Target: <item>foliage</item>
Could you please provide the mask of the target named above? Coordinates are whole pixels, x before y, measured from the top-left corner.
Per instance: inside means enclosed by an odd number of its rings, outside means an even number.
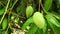
[[[25,34],[60,34],[60,0],[0,0],[0,34],[18,34],[22,32]],[[29,27],[28,28],[28,26],[29,26]]]

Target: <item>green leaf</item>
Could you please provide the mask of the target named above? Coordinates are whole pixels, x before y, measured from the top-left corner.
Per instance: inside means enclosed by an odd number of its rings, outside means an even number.
[[[6,17],[5,17],[2,23],[2,29],[5,30],[8,24],[8,21]]]
[[[5,9],[6,8],[4,8],[0,10],[0,15],[2,15],[4,13]]]
[[[45,25],[43,29],[43,34],[46,34],[47,28],[47,23],[45,23]]]
[[[35,34],[35,33],[37,30],[38,29],[35,24],[31,24],[30,28],[26,34]]]
[[[32,15],[34,11],[32,6],[27,6],[26,11],[26,17],[28,18]]]
[[[60,0],[57,0],[59,4],[60,4]]]
[[[54,0],[45,0],[44,7],[45,10],[47,11],[51,8],[52,2]]]
[[[42,29],[38,29],[35,34],[43,34],[43,33]]]
[[[54,32],[54,34],[60,34],[60,28],[59,28],[53,24],[51,23],[50,23],[47,19],[48,23]]]
[[[47,32],[47,34],[50,34],[50,32]]]
[[[60,27],[60,23],[56,20],[58,19],[56,19],[52,16],[50,15],[46,15],[46,17],[47,21],[48,21],[58,27]]]
[[[5,34],[8,34],[8,31],[5,31]]]
[[[48,13],[53,16],[59,20],[60,20],[60,15],[58,13],[51,11]]]
[[[0,34],[5,34],[5,31],[1,31],[3,32],[0,32]]]
[[[27,19],[27,21],[23,24],[22,29],[22,31],[28,26],[32,23],[33,23],[33,17],[29,17],[31,18]]]

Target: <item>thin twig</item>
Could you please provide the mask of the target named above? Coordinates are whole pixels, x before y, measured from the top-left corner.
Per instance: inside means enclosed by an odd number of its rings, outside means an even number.
[[[4,8],[6,7],[1,3],[3,2],[0,2],[0,3]]]
[[[21,16],[20,16],[17,14],[13,12],[10,13],[16,15],[21,18],[23,17]]]
[[[11,8],[12,10],[15,4],[16,4],[18,0],[16,0]]]
[[[9,4],[10,0],[8,0],[8,1],[5,12],[4,13],[2,18],[1,19],[0,24],[1,24],[7,11]]]
[[[41,1],[41,6],[46,14],[48,14],[48,13],[44,8],[42,4],[42,3]]]
[[[39,0],[39,13],[40,11],[40,6],[41,0]]]

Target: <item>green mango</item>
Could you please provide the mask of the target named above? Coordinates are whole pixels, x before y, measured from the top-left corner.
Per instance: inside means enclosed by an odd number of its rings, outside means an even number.
[[[28,18],[32,15],[34,11],[32,6],[27,6],[26,11],[26,17]]]
[[[45,20],[42,14],[43,13],[37,12],[35,12],[33,16],[33,20],[37,27],[41,28],[40,29],[44,28],[45,22]]]

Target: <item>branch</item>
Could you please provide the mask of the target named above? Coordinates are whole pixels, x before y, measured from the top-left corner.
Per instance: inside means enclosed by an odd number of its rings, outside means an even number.
[[[8,1],[5,12],[4,13],[2,18],[1,19],[0,24],[1,24],[7,11],[9,4],[10,0],[8,0]]]
[[[11,8],[12,10],[15,4],[16,4],[18,0],[16,0]]]

